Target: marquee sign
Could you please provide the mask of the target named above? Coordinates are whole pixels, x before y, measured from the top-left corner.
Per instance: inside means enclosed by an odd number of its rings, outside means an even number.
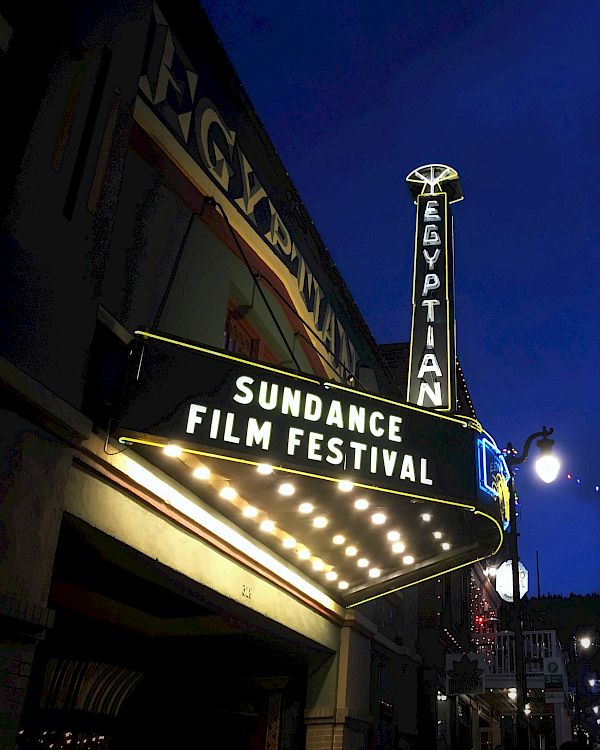
[[[295,540],[309,533],[313,569],[344,576],[346,603],[358,603],[368,596],[378,596],[494,553],[503,539],[497,500],[481,489],[479,452],[482,432],[476,420],[440,414],[304,374],[295,373],[161,333],[138,331],[128,396],[115,434],[121,443],[154,449],[173,446],[186,455],[209,463],[214,471],[229,475],[252,504],[262,505],[269,528],[285,526]],[[290,507],[283,505],[274,485],[261,484],[258,470],[266,466],[281,477],[294,478],[300,494],[322,510],[307,531]],[[337,519],[347,538],[356,540],[346,551],[331,548],[331,537],[315,532],[323,515]],[[362,572],[348,557],[362,547],[364,556],[356,559],[365,566],[376,557],[377,565]],[[435,525],[426,533],[418,527],[435,515]],[[361,520],[351,514],[369,506],[373,509]],[[355,494],[346,496],[339,489],[345,481]],[[377,533],[378,514],[389,523]],[[410,543],[410,556],[397,557]],[[248,513],[258,514],[255,506]]]
[[[462,654],[446,654],[446,695],[456,695],[465,694],[469,695],[485,693],[485,674],[486,670],[483,656],[475,653],[466,653]]]
[[[409,175],[408,181],[421,181],[422,186],[430,188],[416,196],[417,212],[415,242],[413,286],[413,307],[407,401],[418,405],[443,411],[454,411],[456,403],[456,380],[453,287],[453,241],[452,218],[448,204],[451,199],[445,189],[444,180],[451,175],[458,181],[455,171],[443,165],[428,165],[427,169],[420,168]]]
[[[140,378],[136,385],[152,398],[134,399],[123,422],[127,432],[157,435],[207,453],[282,466],[328,480],[348,479],[355,484],[401,495],[477,505],[480,498],[477,459],[479,433],[474,422],[463,417],[442,417],[414,407],[303,374],[294,374],[205,347],[151,333],[138,332],[146,344]]]

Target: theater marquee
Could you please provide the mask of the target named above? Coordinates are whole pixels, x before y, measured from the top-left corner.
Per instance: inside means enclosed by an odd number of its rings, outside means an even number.
[[[492,554],[502,542],[501,516],[496,498],[485,491],[487,477],[480,478],[482,430],[476,421],[462,417],[442,415],[307,375],[294,373],[162,334],[139,331],[128,402],[116,434],[121,442],[152,451],[166,446],[196,461],[235,490],[221,510],[258,524],[271,531],[265,542],[286,548],[313,567],[350,605],[392,591]],[[282,478],[294,500],[283,502]],[[269,484],[260,474],[270,474]]]

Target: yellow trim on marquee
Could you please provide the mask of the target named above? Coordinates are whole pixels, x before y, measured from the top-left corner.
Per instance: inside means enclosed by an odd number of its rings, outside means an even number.
[[[496,548],[491,552],[483,556],[477,557],[471,560],[412,582],[407,584],[402,585],[378,594],[372,596],[368,596],[354,603],[346,605],[349,609],[387,595],[410,587],[419,584],[437,577],[476,563],[496,554],[502,545],[504,537],[504,534],[501,526],[493,517],[481,511],[475,511],[475,515],[481,515],[493,521],[497,527],[500,535],[500,540]]]
[[[250,362],[247,360],[230,354],[226,352],[215,351],[197,344],[190,343],[137,329],[134,334],[165,342],[219,357],[248,365],[279,374],[285,375],[317,385],[321,385],[321,381],[302,375],[278,369],[265,364],[254,362]]]
[[[428,496],[381,487],[367,483],[353,482],[354,487],[395,495],[457,507],[470,512],[481,513],[481,511],[477,511],[474,505]],[[252,466],[259,466],[262,462],[225,455],[197,449],[187,448],[177,443],[178,447],[185,453]],[[339,477],[318,474],[284,466],[271,466],[274,470],[314,479],[318,479],[331,482],[336,484],[340,481]],[[175,442],[167,439],[159,442],[145,438],[130,437],[123,433],[118,439],[120,444],[137,444],[152,447],[163,448]]]

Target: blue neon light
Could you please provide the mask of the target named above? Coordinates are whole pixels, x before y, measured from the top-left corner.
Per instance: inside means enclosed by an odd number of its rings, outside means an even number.
[[[487,494],[495,497],[496,493],[493,488],[493,479],[495,475],[501,473],[507,481],[509,477],[509,471],[504,457],[493,442],[484,437],[477,440],[478,454],[478,476],[480,489]]]

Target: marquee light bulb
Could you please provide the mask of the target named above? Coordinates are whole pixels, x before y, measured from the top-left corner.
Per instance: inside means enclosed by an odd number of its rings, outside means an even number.
[[[183,453],[183,449],[179,445],[173,444],[168,444],[164,446],[163,451],[167,456],[176,458],[180,457]]]
[[[397,542],[400,538],[400,534],[397,530],[392,530],[387,532],[387,539],[392,542]]]
[[[298,508],[299,512],[305,514],[309,514],[314,510],[314,506],[310,503],[309,502],[305,502],[300,504]]]
[[[355,500],[354,507],[359,510],[364,510],[368,508],[369,507],[369,503],[366,499],[362,498]]]
[[[556,478],[560,469],[560,463],[556,456],[550,454],[546,454],[539,457],[536,462],[535,467],[539,477],[546,483],[552,483]]]
[[[425,522],[430,522],[432,518],[432,515],[429,513],[424,513],[419,517]]]
[[[582,648],[586,649],[590,647],[591,643],[591,638],[587,636],[582,636],[584,637],[579,638],[579,642]]]
[[[338,586],[339,589],[344,590],[348,589],[349,585],[350,584],[346,581],[342,580],[343,581],[339,581]]]
[[[406,556],[402,558],[402,562],[406,565],[410,565],[414,563],[415,559],[412,555],[406,555]]]
[[[225,486],[220,490],[219,495],[223,498],[230,501],[234,500],[237,496],[237,491],[233,487],[229,486]]]
[[[324,562],[323,561],[319,559],[315,559],[312,564],[312,568],[316,571],[320,571],[324,570],[325,566]]]
[[[364,558],[361,558],[357,560],[357,565],[362,568],[368,567],[369,563],[368,559]]]
[[[377,525],[385,524],[386,518],[385,514],[381,513],[376,513],[371,516],[371,518],[372,522]]]
[[[294,486],[290,483],[286,482],[279,485],[278,491],[281,495],[286,496],[290,496],[294,494],[295,490]]]
[[[353,483],[348,480],[340,480],[338,484],[338,488],[342,491],[345,492],[349,492],[353,489],[354,485]]]
[[[243,511],[243,515],[246,517],[250,518],[254,518],[258,515],[258,511],[255,507],[251,506],[246,506]]]
[[[339,545],[344,544],[345,540],[344,536],[340,534],[336,534],[333,538],[332,540],[335,545]]]
[[[405,551],[405,545],[401,542],[397,541],[399,542],[395,542],[392,546],[392,551],[395,553],[401,553]]]
[[[299,558],[303,560],[309,559],[311,554],[309,549],[305,548],[300,548],[297,553]]]
[[[451,545],[449,543],[445,542],[444,541],[441,545],[442,549],[445,551],[449,550]]]
[[[288,536],[283,541],[283,547],[287,549],[291,549],[295,547],[296,543],[296,541],[294,537]]]
[[[346,555],[351,557],[356,556],[357,552],[357,548],[355,546],[351,545],[346,548],[345,553]]]
[[[337,580],[338,576],[338,574],[334,571],[328,571],[325,576],[328,581],[333,581]]]
[[[434,531],[433,534],[434,538],[437,539],[441,539],[442,535],[443,536],[442,532],[438,531]]]
[[[371,578],[375,578],[380,577],[381,573],[380,569],[376,568],[371,568],[369,571],[369,577]]]
[[[328,519],[322,516],[318,516],[313,519],[313,525],[317,528],[324,528],[328,523]]]
[[[193,470],[192,474],[194,478],[201,480],[208,480],[211,475],[211,471],[205,466],[198,466]]]
[[[271,532],[274,530],[275,526],[275,522],[269,519],[265,519],[260,523],[260,527],[259,528],[263,531],[267,532]]]
[[[270,464],[262,463],[264,464],[259,464],[256,468],[257,472],[261,474],[262,475],[269,475],[273,473],[273,468]]]

